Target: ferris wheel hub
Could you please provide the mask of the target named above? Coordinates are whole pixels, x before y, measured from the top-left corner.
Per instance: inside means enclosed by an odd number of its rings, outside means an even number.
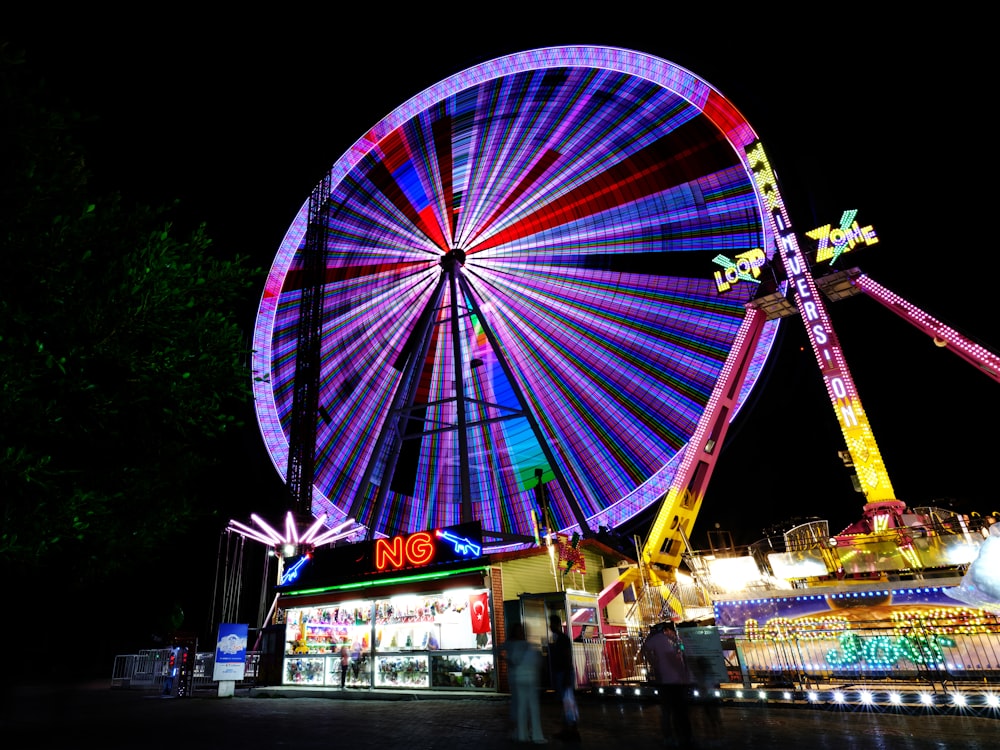
[[[455,264],[464,265],[466,258],[465,251],[460,248],[453,248],[446,252],[442,258],[441,263],[445,270],[450,270]]]

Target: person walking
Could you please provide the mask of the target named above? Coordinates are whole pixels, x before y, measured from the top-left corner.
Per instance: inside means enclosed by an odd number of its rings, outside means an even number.
[[[553,685],[557,699],[562,703],[563,726],[557,737],[564,740],[579,740],[578,722],[579,716],[575,693],[575,679],[572,647],[572,643],[562,624],[560,615],[553,613],[549,619],[552,641],[550,647],[550,660]]]
[[[340,653],[340,686],[341,690],[345,689],[346,678],[350,663],[350,655],[346,642],[341,646]]]
[[[665,740],[683,750],[688,750],[695,747],[689,709],[689,694],[693,680],[683,657],[683,645],[678,637],[674,623],[667,621],[653,626],[642,646],[641,653],[652,670],[660,699],[661,723]]]
[[[514,723],[514,739],[521,743],[547,744],[548,740],[544,736],[541,726],[540,695],[540,673],[542,660],[539,648],[525,639],[525,632],[522,624],[516,622],[510,629],[503,649],[506,656],[511,694],[512,716]]]

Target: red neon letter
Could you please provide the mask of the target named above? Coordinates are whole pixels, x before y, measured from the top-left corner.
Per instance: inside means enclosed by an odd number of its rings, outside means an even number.
[[[403,554],[403,541],[402,537],[394,537],[391,541],[391,547],[389,541],[380,538],[376,540],[375,556],[376,566],[377,570],[381,571],[390,565],[397,568],[402,566],[404,561]]]
[[[409,537],[406,544],[406,553],[408,561],[415,566],[423,565],[429,562],[433,555],[435,549],[432,537],[428,532],[418,532]]]

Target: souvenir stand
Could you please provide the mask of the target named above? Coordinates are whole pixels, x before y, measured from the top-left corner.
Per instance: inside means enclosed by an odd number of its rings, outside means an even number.
[[[296,569],[295,579],[279,581],[279,605],[285,624],[285,643],[281,684],[340,687],[340,649],[346,645],[350,658],[345,688],[497,690],[492,588],[488,564],[482,556],[481,532],[477,523],[318,550]]]

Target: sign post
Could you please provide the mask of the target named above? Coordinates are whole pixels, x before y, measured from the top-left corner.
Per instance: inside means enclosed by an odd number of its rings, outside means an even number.
[[[218,697],[232,697],[235,692],[235,684],[244,678],[248,633],[248,624],[238,624],[222,623],[219,627],[219,635],[217,643],[214,664],[213,680],[218,682]]]

